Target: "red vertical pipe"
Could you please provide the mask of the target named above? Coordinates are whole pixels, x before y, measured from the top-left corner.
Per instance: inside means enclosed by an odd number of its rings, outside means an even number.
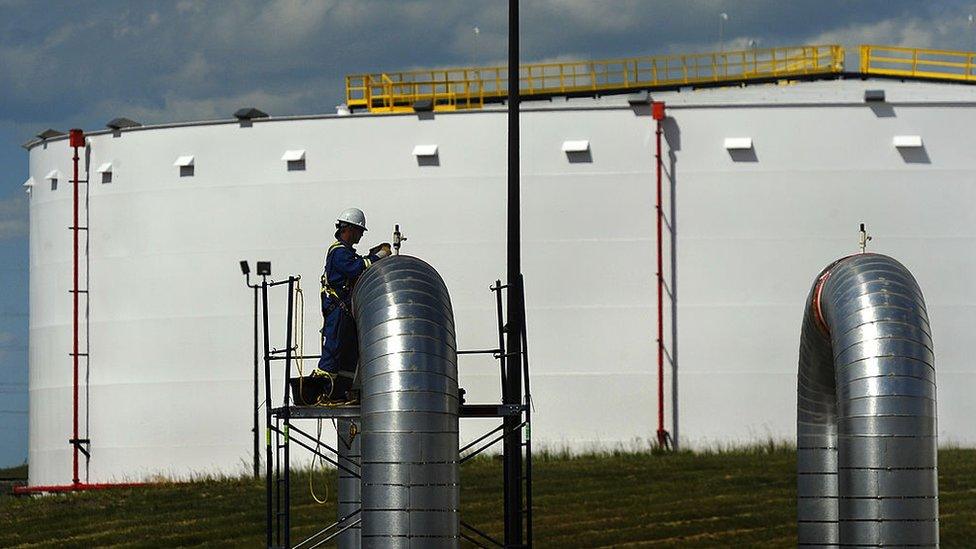
[[[656,198],[657,232],[657,325],[658,329],[657,338],[658,347],[657,351],[658,365],[658,422],[657,435],[659,447],[665,448],[667,441],[667,434],[664,428],[664,381],[663,296],[664,291],[663,280],[663,219],[662,188],[663,184],[662,171],[662,127],[664,115],[664,102],[653,102],[652,107],[652,114],[656,124]]]
[[[79,183],[79,148],[84,145],[84,136],[82,130],[72,129],[69,136],[69,144],[73,150],[73,223],[72,227],[73,237],[73,376],[73,437],[72,441],[73,455],[73,472],[72,481],[74,485],[80,485],[79,472],[79,450],[78,446],[79,434]]]

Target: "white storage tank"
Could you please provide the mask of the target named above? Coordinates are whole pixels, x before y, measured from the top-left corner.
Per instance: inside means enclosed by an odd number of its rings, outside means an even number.
[[[252,294],[244,286],[238,260],[271,260],[276,278],[301,273],[306,296],[304,348],[315,353],[319,344],[318,281],[337,211],[353,205],[366,211],[370,226],[362,250],[387,239],[396,222],[409,237],[405,251],[437,267],[454,301],[459,349],[490,348],[497,339],[491,283],[505,274],[506,111],[489,105],[485,109],[428,115],[337,115],[205,122],[90,133],[84,163],[90,170],[88,276],[91,367],[87,403],[82,386],[82,435],[86,408],[91,446],[90,483],[249,471],[252,445]],[[680,439],[686,446],[794,439],[797,336],[810,274],[840,254],[856,251],[859,222],[876,237],[868,248],[900,258],[924,287],[940,361],[939,436],[945,442],[976,443],[975,376],[967,358],[967,330],[976,320],[974,233],[976,172],[966,134],[976,123],[976,88],[963,85],[877,80],[829,80],[653,94],[665,104],[666,212],[673,197],[677,273]],[[523,254],[535,404],[533,436],[537,445],[576,450],[650,445],[657,425],[654,121],[620,96],[524,102],[522,118],[522,196]],[[71,236],[71,155],[65,138],[30,145],[30,417],[30,484],[63,484],[71,481]],[[497,369],[490,358],[465,356],[458,364],[469,403],[498,400]],[[282,346],[284,305],[278,295],[273,335]],[[886,92],[884,109],[864,100],[868,88]],[[461,440],[480,434],[478,422],[461,423]]]

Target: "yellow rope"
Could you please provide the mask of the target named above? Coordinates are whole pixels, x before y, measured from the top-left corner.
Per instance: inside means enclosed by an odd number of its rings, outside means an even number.
[[[324,464],[325,460],[315,454],[313,454],[311,466],[309,472],[309,489],[313,500],[319,504],[325,504],[328,500],[328,479],[323,483],[325,487],[325,494],[323,499],[320,499],[315,493],[313,485],[313,479],[317,459],[322,465],[322,470],[325,472],[326,468]],[[316,453],[320,451],[320,445],[322,426],[322,419],[317,419]]]

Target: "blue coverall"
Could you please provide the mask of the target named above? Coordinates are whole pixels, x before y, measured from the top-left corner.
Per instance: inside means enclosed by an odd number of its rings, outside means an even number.
[[[359,256],[351,244],[338,240],[328,249],[322,281],[321,303],[324,320],[322,355],[318,365],[319,369],[335,374],[342,370],[349,372],[355,371],[358,360],[358,340],[354,320],[351,315],[351,300],[353,286],[358,278],[371,264],[379,259],[375,254]]]

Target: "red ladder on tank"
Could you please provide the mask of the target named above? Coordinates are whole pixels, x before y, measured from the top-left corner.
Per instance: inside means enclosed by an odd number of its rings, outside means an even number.
[[[79,149],[87,147],[83,131],[79,129],[71,129],[69,135],[69,145],[73,152],[73,221],[69,229],[73,236],[72,287],[69,291],[72,296],[73,305],[72,334],[72,350],[69,354],[72,358],[73,383],[72,388],[72,438],[68,440],[72,447],[72,485],[81,486],[79,471],[79,453],[85,457],[85,479],[87,484],[90,455],[89,422],[88,406],[89,400],[88,382],[90,370],[89,313],[90,315],[89,278],[90,271],[89,254],[90,239],[88,228],[90,218],[89,211],[89,166],[86,158],[84,180],[79,178],[80,164]],[[85,438],[80,437],[79,416],[80,359],[85,359]],[[84,288],[80,284],[80,236],[83,231],[85,235],[85,265]],[[81,348],[80,296],[85,295],[85,324],[84,353]],[[80,225],[80,185],[85,184],[85,215],[84,226]]]

